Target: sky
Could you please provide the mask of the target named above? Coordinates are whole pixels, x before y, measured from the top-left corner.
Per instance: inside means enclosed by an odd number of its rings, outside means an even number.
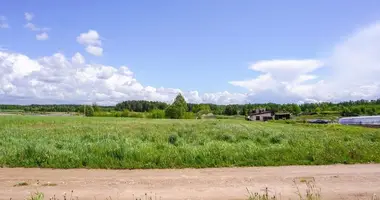
[[[93,103],[111,105],[124,100],[146,100],[170,102],[178,93],[182,93],[188,102],[200,103],[232,104],[273,102],[278,103],[296,103],[330,101],[335,102],[351,100],[380,98],[380,80],[377,75],[380,71],[380,1],[374,0],[353,1],[335,0],[304,1],[300,0],[275,1],[237,0],[210,0],[106,1],[57,1],[39,0],[33,1],[5,0],[0,8],[0,103],[30,104],[35,103]]]

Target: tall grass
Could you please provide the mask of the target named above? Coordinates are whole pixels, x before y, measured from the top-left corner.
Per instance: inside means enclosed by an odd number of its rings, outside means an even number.
[[[86,168],[124,168],[128,169],[145,168],[183,168],[190,167],[194,168],[213,167],[248,166],[313,165],[340,163],[357,163],[380,162],[380,129],[334,125],[284,124],[252,122],[241,120],[178,120],[117,118],[53,117],[10,116],[0,116],[0,165],[10,167]]]

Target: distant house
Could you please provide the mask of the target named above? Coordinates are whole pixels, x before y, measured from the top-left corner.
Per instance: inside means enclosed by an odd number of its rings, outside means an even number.
[[[249,114],[248,113],[247,120],[254,121],[266,121],[276,119],[274,120],[285,119],[290,119],[290,113],[277,113],[277,114],[273,111],[268,110],[259,108],[259,109],[252,110]]]
[[[288,119],[290,119],[291,115],[290,113],[275,113],[275,117],[274,115],[275,120]]]

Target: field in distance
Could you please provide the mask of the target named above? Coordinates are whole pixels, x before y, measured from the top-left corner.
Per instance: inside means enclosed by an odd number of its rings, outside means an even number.
[[[216,167],[251,166],[305,165],[345,163],[359,163],[380,162],[380,129],[337,125],[286,124],[269,122],[267,123],[238,120],[185,120],[109,118],[62,117],[18,116],[0,116],[0,165],[4,167],[37,167],[60,168],[111,168],[126,169],[149,168],[193,168]]]

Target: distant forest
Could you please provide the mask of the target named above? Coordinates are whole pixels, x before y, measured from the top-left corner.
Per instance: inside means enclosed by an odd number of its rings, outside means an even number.
[[[335,114],[343,116],[374,115],[380,115],[380,99],[375,100],[367,100],[349,101],[337,103],[307,103],[299,105],[295,104],[281,104],[269,103],[261,104],[227,105],[205,104],[197,104],[187,103],[187,112],[191,112],[195,113],[202,112],[211,112],[216,115],[247,115],[250,110],[257,108],[264,108],[278,112],[288,112],[294,114]],[[166,103],[161,102],[138,100],[133,100],[129,101],[124,101],[113,106],[101,106],[94,103],[92,106],[95,112],[104,112],[123,111],[127,110],[133,112],[150,112],[153,110],[164,110],[170,105]],[[34,104],[30,105],[4,105],[0,105],[0,111],[13,110],[28,112],[84,112],[84,106],[82,105],[65,104],[61,105],[38,105]]]

